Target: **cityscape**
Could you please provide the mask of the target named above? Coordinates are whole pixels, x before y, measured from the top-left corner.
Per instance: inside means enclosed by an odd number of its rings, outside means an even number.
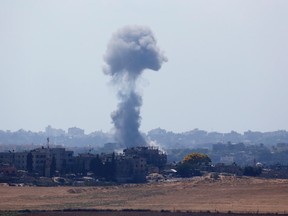
[[[84,130],[76,127],[70,127],[67,131],[47,126],[44,132],[35,132],[20,130],[15,132],[1,131],[0,136],[0,165],[0,181],[20,184],[46,184],[50,185],[59,184],[59,178],[63,180],[61,184],[81,184],[96,185],[100,182],[147,182],[150,174],[157,173],[168,178],[182,176],[179,166],[185,157],[192,152],[208,155],[210,159],[209,166],[198,167],[199,173],[207,171],[214,172],[225,172],[243,176],[247,168],[261,169],[261,173],[255,173],[250,175],[260,175],[271,178],[288,178],[288,164],[287,159],[288,145],[287,141],[288,131],[278,131],[265,133],[248,131],[241,134],[234,131],[223,134],[215,132],[208,132],[197,129],[182,133],[169,132],[163,129],[154,129],[143,135],[147,141],[147,146],[124,148],[115,142],[113,135],[102,132],[94,132],[86,135]],[[53,181],[44,182],[38,180],[40,176],[50,178],[59,177]]]
[[[238,0],[196,1],[150,1],[116,0],[97,1],[89,0],[81,1],[73,0],[65,1],[5,0],[0,3],[0,216],[208,216],[288,216],[288,102],[287,98],[288,62],[288,0],[264,0],[242,1]]]

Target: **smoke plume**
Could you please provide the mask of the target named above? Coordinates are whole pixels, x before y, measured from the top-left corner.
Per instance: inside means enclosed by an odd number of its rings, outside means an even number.
[[[118,109],[111,114],[111,117],[115,127],[115,137],[117,142],[122,146],[130,147],[147,145],[145,140],[139,131],[140,123],[141,119],[140,114],[140,110],[142,103],[142,97],[137,91],[137,80],[145,69],[150,69],[156,71],[160,69],[163,62],[167,61],[163,54],[157,46],[155,37],[149,28],[141,26],[128,26],[118,30],[118,31],[114,33],[107,47],[107,50],[104,56],[104,60],[106,64],[103,69],[105,74],[112,76],[112,83],[118,88],[118,99],[119,97]]]

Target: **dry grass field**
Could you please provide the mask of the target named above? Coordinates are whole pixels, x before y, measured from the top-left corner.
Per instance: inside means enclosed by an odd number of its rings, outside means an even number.
[[[200,177],[189,179],[182,181],[156,183],[142,184],[128,184],[116,186],[90,187],[18,187],[0,186],[0,210],[20,210],[27,209],[34,210],[79,209],[132,209],[167,210],[174,212],[179,210],[184,211],[237,212],[282,213],[288,213],[288,180],[274,179],[264,179],[243,177],[241,178],[223,176],[218,180],[214,180],[208,177]]]
[[[141,211],[107,211],[70,211],[66,212],[62,211],[58,212],[52,211],[53,212],[50,211],[46,212],[41,212],[19,213],[13,213],[9,215],[2,215],[5,216],[249,216],[276,216],[276,214],[263,214],[259,213],[255,214],[248,213],[234,213],[230,212],[224,213],[199,212],[173,212]],[[287,216],[287,214],[285,215],[280,215],[283,216]],[[2,216],[1,213],[0,216]]]

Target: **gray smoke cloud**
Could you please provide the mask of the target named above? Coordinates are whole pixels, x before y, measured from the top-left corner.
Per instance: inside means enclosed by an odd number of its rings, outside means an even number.
[[[140,110],[142,103],[142,99],[141,95],[137,93],[137,80],[145,69],[150,69],[156,71],[160,69],[163,62],[167,61],[167,59],[157,46],[156,40],[152,32],[148,27],[140,26],[127,26],[114,33],[107,47],[107,50],[104,56],[104,60],[106,64],[103,69],[105,74],[112,76],[112,83],[118,88],[118,99],[119,97],[118,109],[111,114],[111,117],[115,127],[115,136],[116,140],[121,146],[129,147],[146,145],[146,142],[139,130],[141,119],[140,114]]]

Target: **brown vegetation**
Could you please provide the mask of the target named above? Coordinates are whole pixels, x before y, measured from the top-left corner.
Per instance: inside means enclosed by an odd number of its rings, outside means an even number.
[[[144,184],[128,184],[116,186],[88,187],[18,187],[0,186],[0,210],[14,210],[29,209],[33,210],[78,209],[131,209],[168,210],[174,212],[179,210],[183,211],[238,212],[288,213],[288,180],[274,179],[263,179],[242,177],[242,178],[223,176],[216,180],[206,176],[179,181]]]

